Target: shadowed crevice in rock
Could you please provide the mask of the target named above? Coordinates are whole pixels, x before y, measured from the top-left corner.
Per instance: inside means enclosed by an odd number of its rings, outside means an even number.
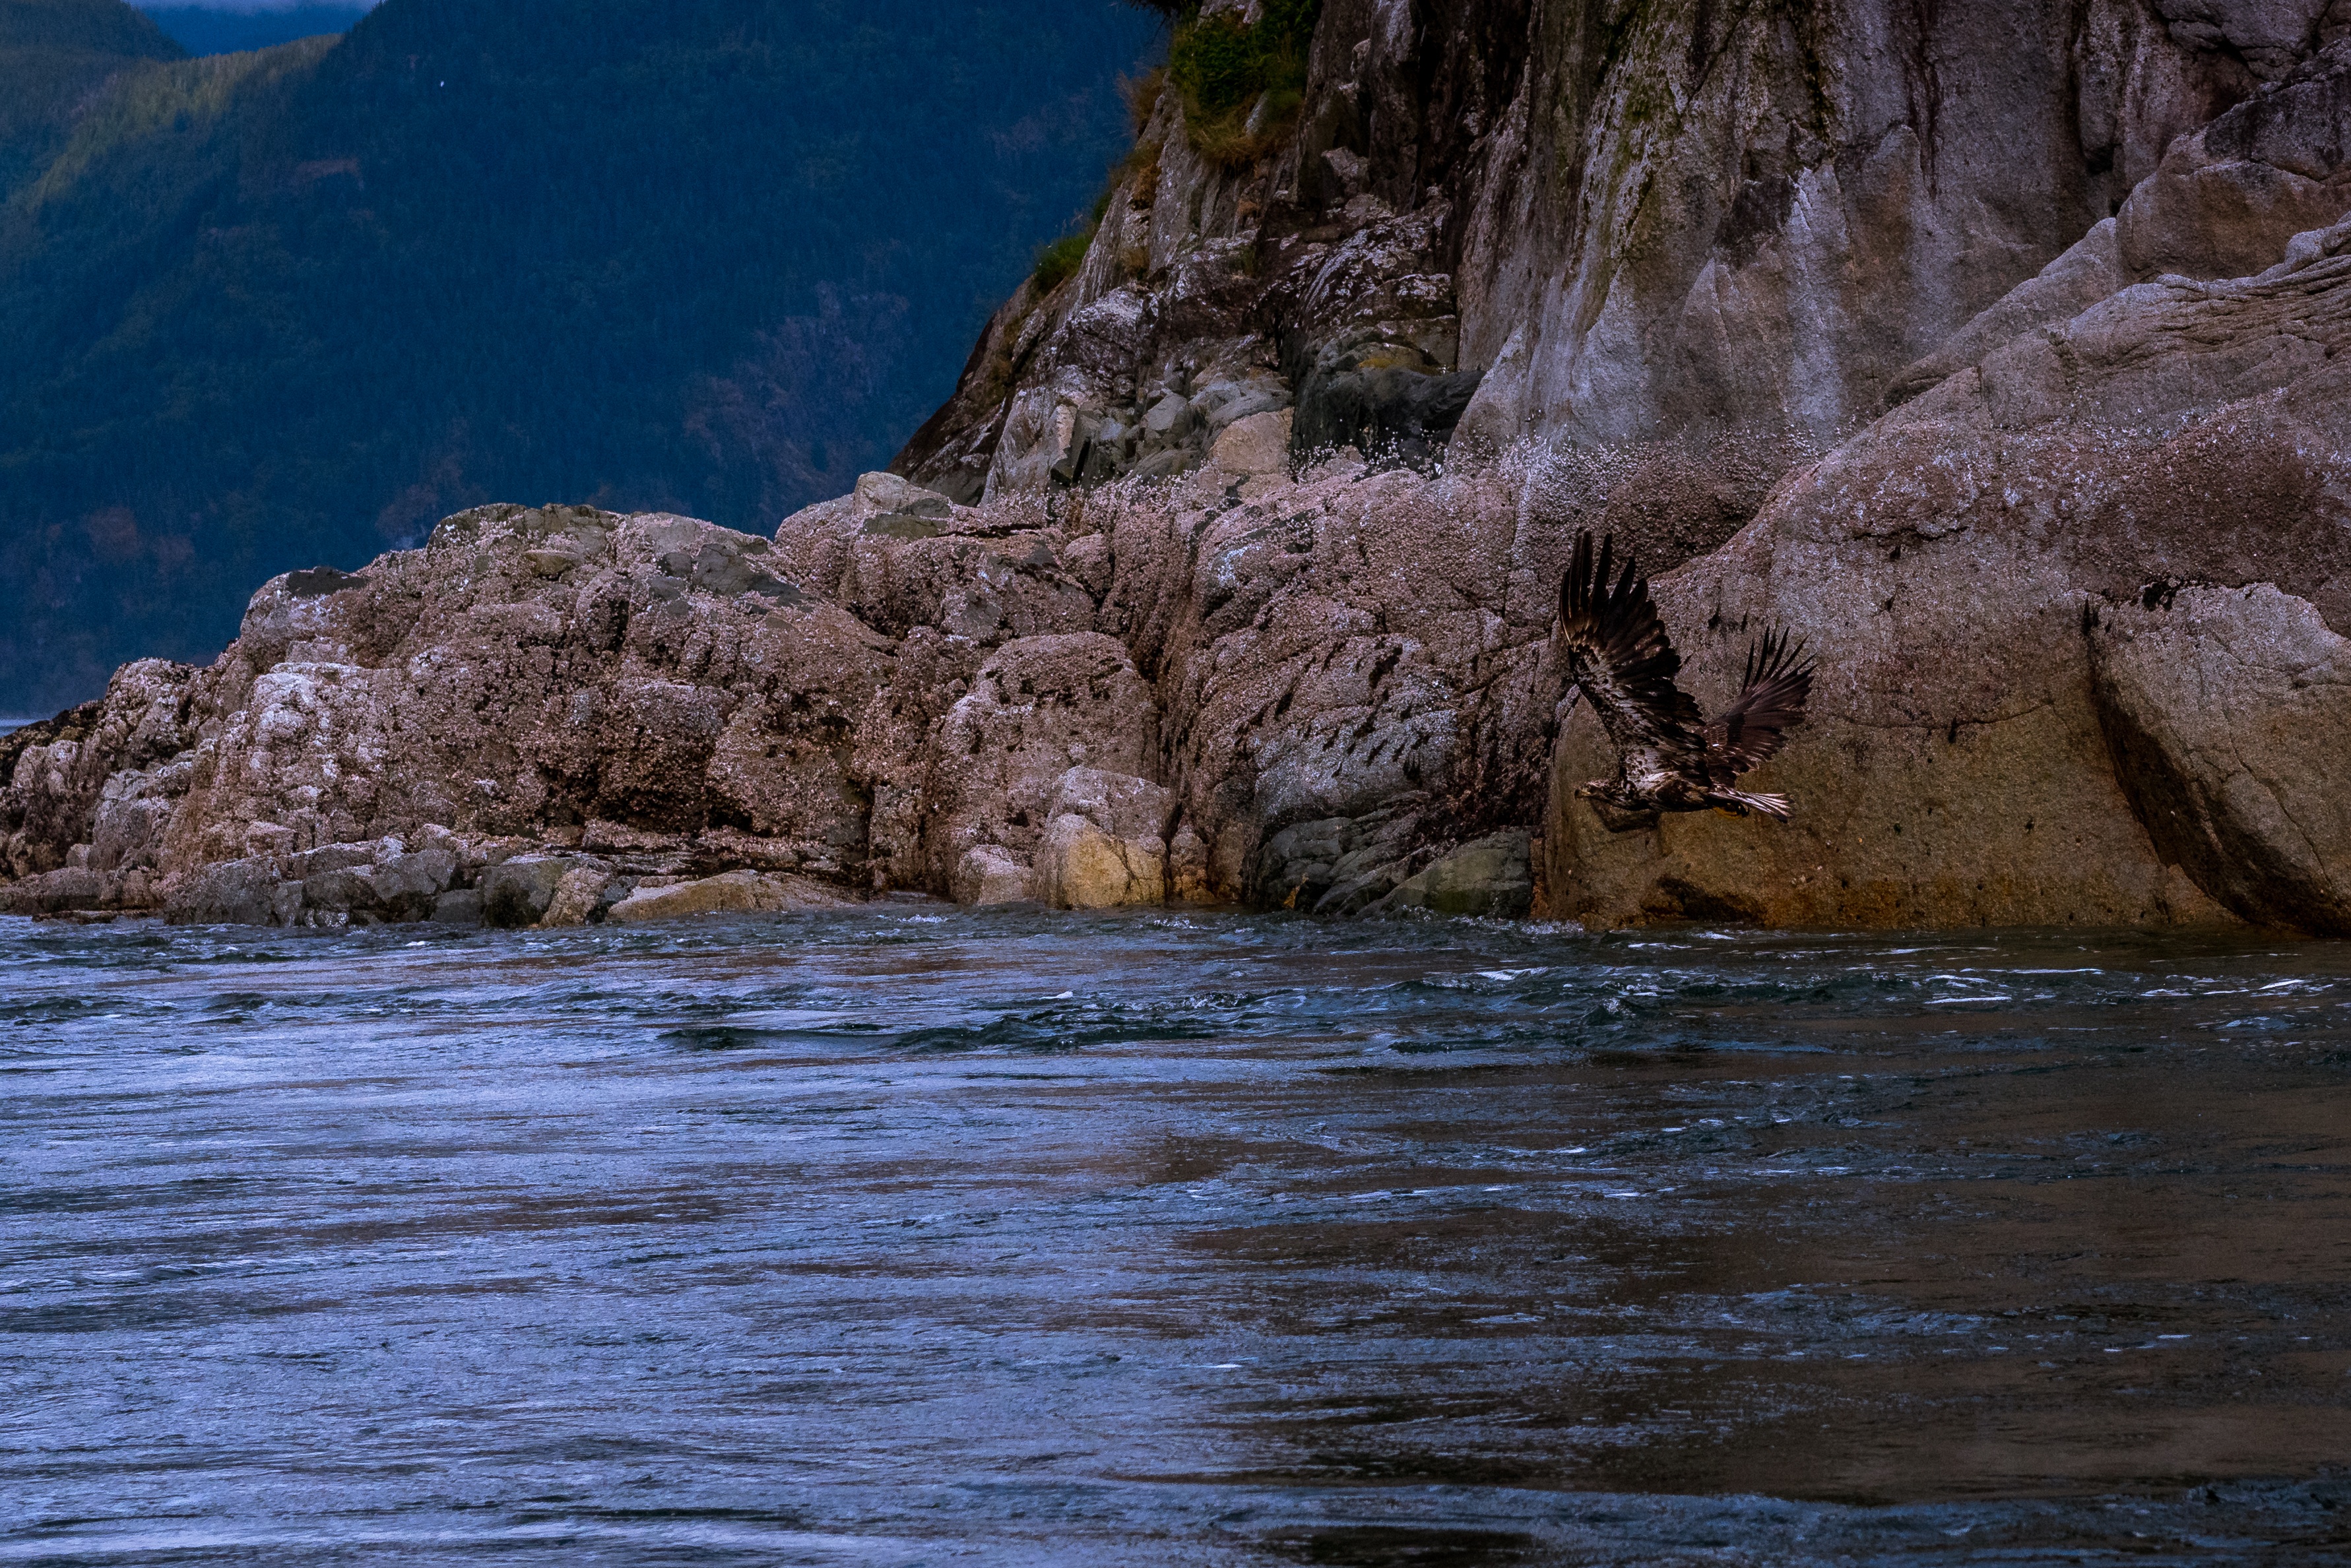
[[[2264,585],[2247,588],[2185,587],[2156,596],[2156,602],[2107,607],[2085,623],[2099,715],[2131,804],[2158,851],[2241,919],[2324,935],[2351,934],[2351,827],[2339,740],[2351,718],[2351,645],[2325,628],[2310,604]]]
[[[345,573],[332,567],[321,566],[290,574],[285,578],[287,594],[298,598],[316,597],[363,586],[366,580],[363,576]]]

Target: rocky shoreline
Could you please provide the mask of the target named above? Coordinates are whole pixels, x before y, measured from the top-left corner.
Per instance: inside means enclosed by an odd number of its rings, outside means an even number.
[[[2231,925],[2351,932],[2351,803],[2334,739],[2351,717],[2351,44],[2219,8],[2217,23],[2117,5],[2044,60],[1962,31],[1922,86],[1852,17],[1793,42],[1749,17],[1703,50],[1628,40],[1576,112],[1672,88],[1681,118],[1637,150],[1585,145],[1587,205],[1572,220],[1541,205],[1572,149],[1531,115],[1562,83],[1557,40],[1395,31],[1391,5],[1328,3],[1315,38],[1313,86],[1285,146],[1238,171],[1194,151],[1171,91],[1078,275],[998,314],[954,399],[887,473],[755,535],[671,515],[489,505],[445,520],[422,548],[275,578],[214,666],[128,665],[99,702],[0,738],[0,910],[309,925],[434,919],[525,926],[832,906],[896,890],[1077,909],[1228,902],[1342,917],[1414,909],[1616,926],[1677,919],[1802,926]],[[1596,725],[1565,696],[1548,643],[1558,572],[1584,527],[1638,550],[1703,702],[1719,698],[1755,629],[1791,625],[1823,659],[1813,721],[1758,780],[1796,800],[1796,821],[1603,822],[1571,789],[1604,768]],[[1612,228],[1589,204],[1642,171],[1679,181]],[[2032,193],[2032,166],[1978,154],[2040,136],[2072,174]],[[1844,63],[1822,80],[1776,75],[1801,43]],[[1976,115],[2006,104],[1979,146],[1919,106]]]

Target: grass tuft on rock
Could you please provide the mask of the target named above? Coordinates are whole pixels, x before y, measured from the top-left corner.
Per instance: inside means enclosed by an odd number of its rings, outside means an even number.
[[[1202,18],[1194,7],[1176,23],[1171,46],[1167,78],[1184,107],[1188,140],[1206,159],[1226,167],[1241,167],[1258,161],[1287,140],[1295,128],[1308,82],[1308,59],[1322,0],[1265,0],[1259,21],[1249,26],[1230,11]]]
[[[1056,239],[1039,250],[1032,276],[1039,295],[1049,294],[1078,271],[1091,245],[1099,219],[1098,213],[1095,222]]]

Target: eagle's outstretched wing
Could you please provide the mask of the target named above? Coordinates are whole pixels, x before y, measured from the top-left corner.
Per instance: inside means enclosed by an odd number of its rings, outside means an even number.
[[[1651,600],[1647,583],[1629,558],[1612,585],[1613,538],[1602,544],[1595,561],[1592,535],[1580,532],[1562,588],[1558,635],[1571,673],[1633,773],[1661,767],[1700,777],[1706,752],[1702,716],[1694,701],[1673,682],[1681,664]]]
[[[1761,764],[1782,749],[1787,732],[1805,717],[1815,663],[1784,630],[1771,630],[1750,648],[1740,695],[1705,732],[1719,783],[1723,783]]]

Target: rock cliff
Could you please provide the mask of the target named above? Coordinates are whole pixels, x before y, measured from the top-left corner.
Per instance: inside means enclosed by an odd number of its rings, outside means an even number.
[[[448,519],[423,549],[272,581],[214,667],[126,666],[101,701],[0,742],[7,907],[318,923],[420,918],[542,924],[804,906],[893,888],[1075,908],[1227,898],[1336,915],[1390,909],[1812,925],[2237,922],[2351,930],[2351,823],[2329,745],[2351,670],[2351,484],[2342,373],[2351,302],[2351,10],[2324,0],[2107,0],[1948,9],[1324,0],[1285,85],[1219,109],[1177,59],[1076,270],[1025,286],[991,321],[956,391],[896,464],[757,538],[678,517],[494,506]],[[1790,826],[1711,816],[1604,823],[1572,785],[1607,770],[1595,724],[1565,692],[1548,644],[1558,573],[1580,528],[1612,533],[1640,553],[1702,701],[1718,701],[1758,628],[1792,624],[1823,659],[1813,720],[1761,778],[1798,803]],[[1212,2],[1181,25],[1248,42],[1311,9]]]

